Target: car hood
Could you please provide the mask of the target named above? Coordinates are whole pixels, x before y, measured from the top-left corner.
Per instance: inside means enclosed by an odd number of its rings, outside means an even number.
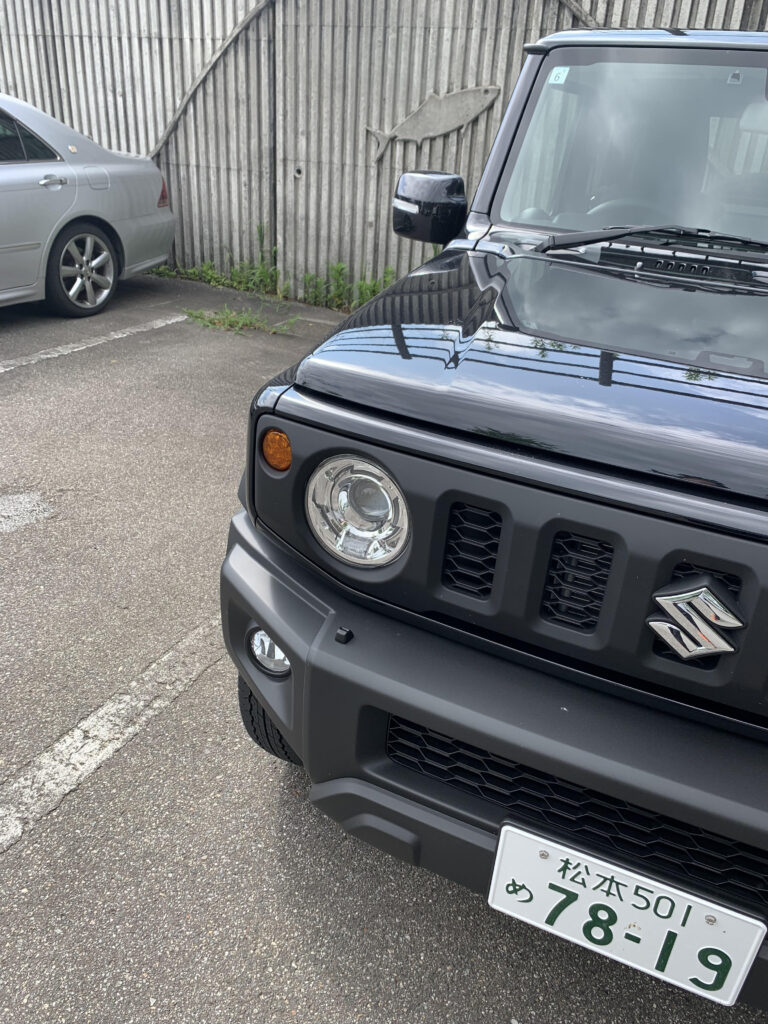
[[[574,256],[506,255],[450,248],[363,306],[297,367],[296,386],[434,427],[463,433],[551,458],[579,459],[618,471],[666,478],[680,484],[757,498],[768,497],[768,380],[764,363],[768,317],[768,295],[760,286],[725,289],[677,281],[657,273],[638,274],[591,265]]]

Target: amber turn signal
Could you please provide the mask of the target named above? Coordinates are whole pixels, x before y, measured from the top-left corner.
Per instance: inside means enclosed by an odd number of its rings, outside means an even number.
[[[279,471],[285,471],[290,468],[292,461],[292,453],[290,439],[283,431],[276,429],[269,429],[262,438],[262,453],[265,460],[270,467]]]

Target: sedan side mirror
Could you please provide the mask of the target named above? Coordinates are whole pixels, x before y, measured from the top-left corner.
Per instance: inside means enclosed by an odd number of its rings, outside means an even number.
[[[445,245],[459,234],[467,217],[467,203],[463,178],[459,175],[425,171],[404,173],[399,180],[393,201],[393,230],[398,234],[413,240]]]

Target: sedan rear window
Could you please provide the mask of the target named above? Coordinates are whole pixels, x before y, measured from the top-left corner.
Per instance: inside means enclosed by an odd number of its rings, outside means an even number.
[[[27,160],[31,161],[46,160],[58,160],[57,154],[38,137],[21,123],[17,123],[17,128],[23,144]]]
[[[24,149],[14,121],[5,115],[0,114],[0,162],[22,162],[26,159]]]

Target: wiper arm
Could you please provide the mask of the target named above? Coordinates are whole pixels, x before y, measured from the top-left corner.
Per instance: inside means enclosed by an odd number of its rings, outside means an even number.
[[[762,251],[768,250],[768,242],[738,235],[717,233],[704,229],[691,228],[678,225],[644,226],[632,225],[615,227],[588,232],[569,231],[550,235],[535,247],[533,251],[542,253],[559,248],[571,248],[638,235],[662,236],[721,244],[747,247]]]

